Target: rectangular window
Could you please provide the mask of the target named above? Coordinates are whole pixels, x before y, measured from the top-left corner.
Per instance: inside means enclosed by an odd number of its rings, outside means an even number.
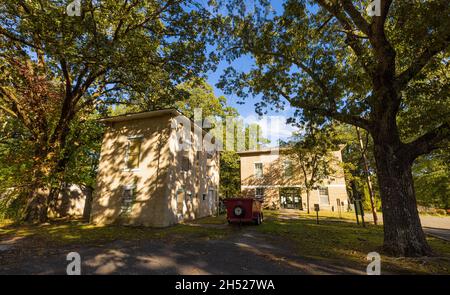
[[[284,168],[284,176],[287,177],[292,177],[293,173],[292,161],[288,160],[285,160],[283,164]]]
[[[189,158],[190,157],[184,156],[182,158],[181,165],[182,171],[189,171],[191,168],[191,164]]]
[[[140,158],[140,151],[142,139],[129,139],[127,147],[127,151],[126,158],[127,169],[137,169],[139,168]]]
[[[184,205],[185,193],[183,189],[179,189],[177,192],[177,214],[182,215],[184,211]]]
[[[255,198],[259,200],[263,200],[264,198],[264,188],[256,188],[255,191]]]
[[[326,187],[322,187],[320,188],[319,189],[319,194],[322,195],[328,195],[328,188]]]
[[[214,172],[213,169],[214,168],[213,165],[207,165],[206,170],[207,177],[210,178],[212,177]]]
[[[214,204],[217,202],[216,197],[215,190],[211,189],[208,189],[208,210],[213,211],[214,209]]]
[[[319,194],[320,204],[325,205],[329,205],[329,199],[328,188],[326,187],[322,187],[320,188],[319,189]]]
[[[263,176],[263,164],[261,163],[256,163],[254,164],[255,172],[255,177],[258,178],[262,178]]]
[[[130,212],[131,210],[132,205],[134,201],[135,195],[135,191],[134,187],[129,186],[125,186],[123,190],[122,195],[121,214],[126,214]]]

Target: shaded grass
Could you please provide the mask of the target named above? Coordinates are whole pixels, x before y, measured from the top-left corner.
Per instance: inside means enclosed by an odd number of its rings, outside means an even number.
[[[9,219],[0,219],[0,231],[5,227],[13,224],[13,221]]]
[[[65,222],[57,221],[49,224],[39,225],[17,225],[10,223],[3,223],[0,227],[0,239],[9,237],[22,238],[30,238],[42,240],[56,245],[73,244],[95,244],[120,240],[137,240],[160,239],[180,239],[188,237],[193,238],[218,239],[226,237],[229,233],[229,230],[192,226],[188,224],[181,224],[166,228],[154,228],[116,225],[100,226],[85,223],[78,221]]]
[[[327,212],[321,212],[319,225],[315,223],[315,214],[287,214],[283,212],[264,210],[265,220],[262,225],[246,228],[265,234],[270,238],[284,241],[294,246],[298,256],[361,269],[365,269],[368,263],[366,257],[369,252],[379,252],[382,256],[382,273],[446,274],[450,274],[450,243],[434,238],[428,238],[429,243],[436,253],[438,257],[410,258],[396,258],[382,254],[383,231],[382,227],[369,224],[364,228],[355,224],[353,214],[343,214],[339,220],[337,213]],[[9,237],[22,237],[28,239],[33,243],[37,240],[54,245],[77,244],[89,244],[96,245],[117,240],[180,239],[223,239],[229,237],[233,232],[233,227],[225,226],[219,226],[226,223],[226,215],[221,215],[217,217],[207,217],[188,223],[160,229],[153,228],[112,225],[108,226],[99,226],[88,224],[78,221],[58,221],[45,225],[16,225],[9,221],[0,221],[0,240]]]
[[[346,217],[339,221],[333,213],[322,214],[317,225],[315,214],[299,214],[288,220],[285,215],[277,211],[265,211],[266,220],[261,226],[257,227],[257,231],[290,241],[295,245],[299,256],[333,262],[356,267],[366,267],[368,263],[366,257],[369,252],[379,252],[382,257],[382,271],[397,273],[441,273],[450,274],[450,243],[434,238],[427,238],[438,257],[411,258],[397,258],[389,256],[383,254],[381,247],[383,243],[383,227],[369,224],[364,228],[356,224]]]
[[[217,216],[211,216],[202,218],[192,221],[193,224],[209,224],[220,225],[227,224],[227,222],[226,215],[224,214]]]

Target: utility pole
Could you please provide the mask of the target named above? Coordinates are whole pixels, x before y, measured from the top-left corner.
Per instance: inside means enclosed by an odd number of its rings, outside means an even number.
[[[356,130],[361,149],[362,156],[364,164],[364,168],[366,176],[366,179],[368,187],[370,198],[371,207],[373,216],[374,224],[376,225],[378,224],[378,220],[375,206],[374,201],[374,194],[369,172],[369,166],[368,161],[366,155],[364,144],[359,130],[359,127],[356,127]]]

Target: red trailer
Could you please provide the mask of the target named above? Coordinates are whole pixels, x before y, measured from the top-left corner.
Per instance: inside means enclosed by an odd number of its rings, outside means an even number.
[[[253,222],[258,225],[262,223],[263,219],[262,202],[252,198],[233,198],[224,200],[227,210],[227,219],[229,223],[236,222],[242,223],[245,222]]]

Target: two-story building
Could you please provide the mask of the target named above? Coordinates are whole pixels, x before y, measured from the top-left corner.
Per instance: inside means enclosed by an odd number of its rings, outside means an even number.
[[[239,152],[241,167],[241,189],[243,197],[253,197],[262,200],[265,208],[275,209],[286,208],[306,210],[307,206],[307,198],[304,183],[303,174],[298,164],[293,157],[289,156],[289,153],[284,153],[282,149],[265,149],[256,151],[245,151]],[[310,210],[314,210],[314,204],[319,204],[320,210],[345,210],[348,206],[348,199],[343,168],[337,163],[342,162],[341,151],[336,151],[332,153],[336,160],[333,174],[323,181],[310,194],[309,206]]]
[[[102,120],[107,126],[102,145],[97,178],[97,184],[92,205],[91,222],[98,224],[116,223],[161,227],[172,225],[187,220],[208,216],[216,212],[218,204],[219,172],[219,152],[205,149],[205,145],[197,145],[206,138],[207,132],[173,108],[155,111],[131,114],[107,118]],[[186,143],[187,148],[179,147]]]

